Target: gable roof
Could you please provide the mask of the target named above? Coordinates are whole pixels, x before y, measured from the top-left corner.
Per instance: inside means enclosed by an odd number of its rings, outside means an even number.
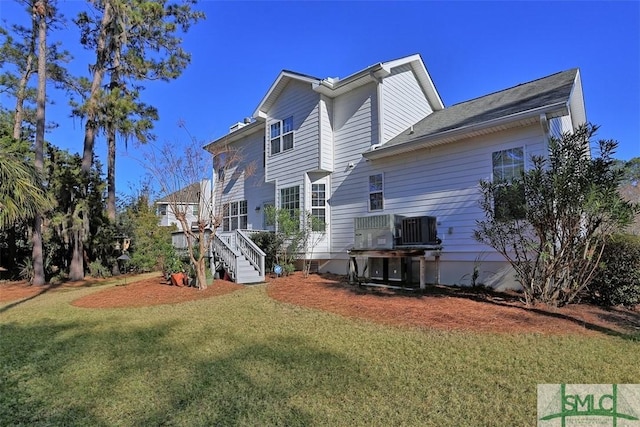
[[[391,74],[391,69],[404,65],[410,65],[434,111],[444,108],[442,101],[433,83],[419,54],[408,56],[385,62],[377,63],[342,79],[336,78],[327,78],[323,79],[287,70],[283,70],[272,85],[255,110],[253,117],[258,118],[265,118],[269,109],[289,82],[295,80],[309,83],[316,92],[326,95],[332,98],[354,89],[365,84],[378,81]]]
[[[201,190],[200,183],[196,182],[185,187],[181,189],[169,194],[157,200],[155,204],[178,202],[188,204],[195,204],[199,203],[199,194]]]
[[[454,105],[439,111],[435,111],[405,131],[382,146],[374,147],[363,155],[368,158],[377,158],[447,142],[511,127],[519,121],[525,120],[534,121],[539,120],[541,113],[550,118],[566,114],[574,86],[579,80],[579,70],[575,68]]]

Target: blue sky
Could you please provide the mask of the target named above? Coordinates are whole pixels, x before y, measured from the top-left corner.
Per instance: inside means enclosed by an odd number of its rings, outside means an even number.
[[[178,80],[168,83],[156,82],[147,85],[143,100],[159,108],[160,120],[156,125],[157,143],[187,141],[187,136],[176,124],[183,119],[190,133],[205,143],[224,135],[232,124],[250,115],[283,68],[319,77],[344,77],[373,64],[417,53],[421,55],[445,105],[450,105],[575,67],[581,70],[588,120],[600,126],[599,137],[617,139],[620,143],[616,158],[624,159],[640,156],[640,2],[591,1],[537,2],[236,2],[203,1],[197,7],[208,15],[184,37],[184,46],[192,55],[192,63]],[[83,124],[70,118],[65,95],[49,90],[56,103],[48,107],[47,117],[61,126],[47,136],[50,142],[74,152],[82,151]],[[119,148],[117,189],[125,193],[136,188],[144,172],[137,160],[143,156],[134,143]],[[93,55],[78,49],[75,27],[70,22],[67,29],[57,34],[76,58],[70,67],[74,73],[85,73]],[[0,0],[0,17],[10,23],[25,18],[13,1]],[[81,2],[60,0],[60,7],[69,21],[82,6]],[[102,138],[97,144],[98,154],[104,162],[105,143]],[[4,96],[2,106],[12,105]]]

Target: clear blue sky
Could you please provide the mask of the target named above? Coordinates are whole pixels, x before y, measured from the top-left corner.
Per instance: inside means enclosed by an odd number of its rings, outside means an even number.
[[[176,82],[148,84],[144,100],[160,109],[160,120],[155,127],[159,143],[186,141],[186,135],[176,124],[183,119],[190,132],[204,143],[224,135],[232,124],[251,114],[283,68],[319,77],[344,77],[373,64],[417,53],[421,55],[441,97],[447,106],[574,67],[581,70],[588,120],[601,126],[599,137],[617,139],[620,143],[616,158],[624,159],[640,156],[640,1],[490,2],[233,2],[202,1],[197,7],[208,15],[185,36],[184,45],[192,55],[192,64]],[[49,93],[57,103],[48,107],[47,118],[61,125],[47,136],[52,143],[75,152],[82,151],[83,125],[69,118],[65,97],[51,89]],[[127,153],[122,144],[119,149],[117,187],[119,192],[128,192],[144,173],[138,162],[127,157],[142,157],[135,145],[130,143]],[[73,72],[85,73],[93,55],[82,51],[76,45],[78,34],[70,22],[66,31],[58,35],[76,58],[72,65]],[[9,22],[25,18],[13,1],[0,0],[0,16]],[[81,2],[60,0],[61,9],[69,21],[81,6]],[[97,143],[99,157],[104,161],[104,142],[103,138]],[[5,107],[9,101],[2,97]]]

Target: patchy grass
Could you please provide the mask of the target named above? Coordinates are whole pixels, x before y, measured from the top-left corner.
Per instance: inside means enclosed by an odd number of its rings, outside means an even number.
[[[541,383],[640,383],[640,342],[615,336],[560,336],[431,331],[383,325],[277,302],[269,298],[262,284],[221,296],[179,304],[139,308],[91,309],[72,306],[72,301],[105,288],[77,288],[43,294],[18,304],[0,304],[0,425],[92,425],[96,426],[163,425],[321,425],[520,426],[536,424],[536,384]]]

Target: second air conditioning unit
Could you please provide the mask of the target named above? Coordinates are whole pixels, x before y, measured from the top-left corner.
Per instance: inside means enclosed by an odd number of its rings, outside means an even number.
[[[393,214],[380,215],[363,217],[358,217],[354,219],[354,227],[355,231],[354,240],[354,248],[371,250],[380,249],[393,249],[399,236],[399,229],[401,225],[401,216]]]

